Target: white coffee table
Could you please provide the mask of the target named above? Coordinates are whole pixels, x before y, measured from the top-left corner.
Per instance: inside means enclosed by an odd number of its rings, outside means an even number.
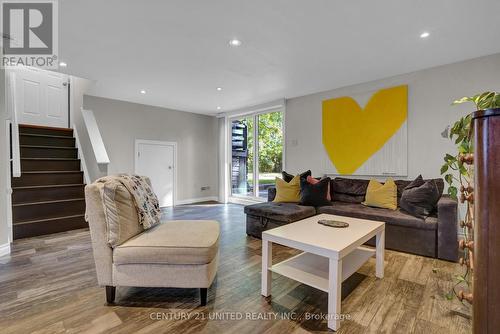
[[[321,214],[263,232],[262,237],[262,296],[271,296],[271,287],[272,271],[328,293],[328,328],[335,330],[339,329],[341,310],[341,283],[354,273],[372,256],[376,255],[376,277],[383,278],[384,270],[385,223],[381,222],[326,214]],[[276,264],[272,265],[272,242],[304,251],[303,253]],[[316,222],[321,219],[328,219],[341,221],[349,223],[349,228],[334,228],[321,225]],[[367,241],[376,235],[376,249],[362,245]]]

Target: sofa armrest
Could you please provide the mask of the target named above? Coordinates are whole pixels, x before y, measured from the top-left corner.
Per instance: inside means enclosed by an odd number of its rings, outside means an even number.
[[[457,201],[446,195],[441,197],[437,204],[438,210],[438,229],[437,233],[438,251],[438,258],[456,262],[458,259],[458,205]]]
[[[268,202],[272,202],[275,198],[276,194],[276,188],[274,187],[270,187],[266,190],[268,190],[268,199],[267,197]]]

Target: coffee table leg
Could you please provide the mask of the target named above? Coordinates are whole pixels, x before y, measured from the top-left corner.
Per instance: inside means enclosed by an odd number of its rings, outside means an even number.
[[[339,317],[341,312],[341,295],[342,273],[342,260],[340,260],[329,258],[329,282],[328,305],[328,328],[334,330],[338,330],[340,323]]]
[[[380,231],[382,232],[377,233],[376,238],[376,277],[381,278],[385,277],[384,276],[384,263],[385,241],[385,230]]]
[[[272,273],[269,269],[272,265],[272,242],[268,241],[264,236],[262,239],[262,277],[261,290],[261,294],[266,297],[271,295]]]

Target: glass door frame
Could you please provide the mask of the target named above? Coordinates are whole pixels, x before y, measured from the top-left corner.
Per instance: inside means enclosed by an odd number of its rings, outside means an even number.
[[[282,122],[281,126],[283,135],[282,144],[282,161],[283,171],[285,168],[285,145],[286,141],[285,130],[285,106],[277,108],[272,108],[259,111],[246,113],[227,117],[227,147],[228,165],[229,171],[227,175],[228,179],[228,196],[229,202],[240,199],[244,201],[263,202],[268,200],[258,196],[259,190],[259,139],[258,135],[259,131],[258,117],[261,115],[276,112],[282,112]],[[253,149],[253,196],[241,195],[232,193],[232,181],[231,177],[232,167],[232,123],[246,117],[252,117],[254,122],[253,129],[253,138],[254,142]]]

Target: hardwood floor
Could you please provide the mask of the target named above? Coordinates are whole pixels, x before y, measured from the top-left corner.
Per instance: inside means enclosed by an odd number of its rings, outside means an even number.
[[[220,263],[216,280],[208,292],[208,305],[199,307],[199,289],[117,288],[116,305],[106,306],[104,289],[97,286],[89,232],[85,229],[14,241],[11,256],[0,257],[0,333],[9,333],[288,333],[329,332],[326,324],[327,294],[278,275],[273,276],[272,297],[267,299],[260,296],[261,241],[245,235],[245,219],[242,206],[205,204],[182,206],[165,210],[164,217],[171,219],[217,219],[221,224]],[[350,320],[344,320],[338,333],[471,333],[471,322],[455,313],[463,308],[457,300],[448,301],[444,298],[460,269],[458,264],[391,251],[386,251],[385,278],[381,280],[374,278],[375,260],[371,260],[343,284],[342,313],[350,315]],[[274,261],[280,261],[297,253],[285,247],[274,246]],[[288,315],[292,320],[281,320]]]

